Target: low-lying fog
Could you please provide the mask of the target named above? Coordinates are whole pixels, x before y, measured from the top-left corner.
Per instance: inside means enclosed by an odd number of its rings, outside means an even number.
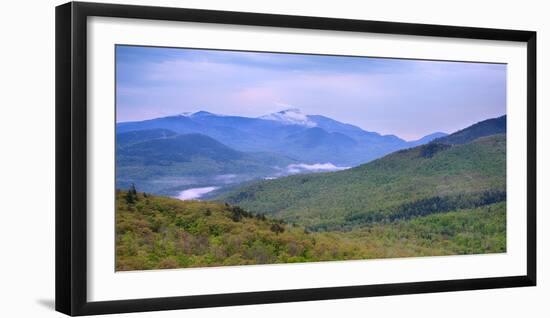
[[[207,187],[193,188],[181,191],[178,195],[177,198],[181,200],[190,200],[199,198],[202,196],[219,188],[220,187],[216,187],[212,186],[211,187]]]
[[[255,178],[247,178],[246,176],[242,176],[231,174],[226,174],[205,178],[204,182],[206,186],[188,188],[178,192],[178,193],[175,197],[181,200],[196,200],[216,190],[229,186],[233,187],[238,184],[243,182],[252,180]],[[316,163],[312,164],[302,163],[297,164],[291,164],[283,168],[277,167],[278,172],[262,177],[266,180],[270,180],[295,174],[299,174],[338,171],[348,169],[352,167],[338,166],[331,163]]]

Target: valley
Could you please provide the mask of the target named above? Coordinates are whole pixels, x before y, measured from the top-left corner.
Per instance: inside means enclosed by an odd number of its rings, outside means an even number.
[[[434,134],[420,144],[396,150],[362,164],[347,166],[295,157],[278,152],[250,152],[234,149],[206,135],[196,132],[183,134],[162,128],[124,132],[117,135],[117,183],[116,210],[117,270],[142,270],[147,269],[327,261],[340,260],[498,253],[506,252],[506,115],[477,123],[449,135]],[[314,138],[301,139],[292,134],[292,142],[300,140],[306,150],[319,137],[315,131]],[[311,133],[311,127],[302,127],[302,132]],[[136,184],[137,191],[128,184]]]
[[[353,125],[342,123],[324,116],[303,114],[299,109],[290,109],[257,118],[218,115],[203,111],[137,122],[126,122],[117,124],[116,188],[128,188],[132,183],[147,192],[176,197],[183,191],[199,188],[215,188],[215,190],[194,198],[210,198],[228,191],[241,184],[264,179],[269,180],[295,174],[327,172],[344,170],[375,159],[397,150],[429,143],[432,139],[447,136],[443,133],[434,133],[415,141],[408,142],[392,135],[383,135],[363,130]]]

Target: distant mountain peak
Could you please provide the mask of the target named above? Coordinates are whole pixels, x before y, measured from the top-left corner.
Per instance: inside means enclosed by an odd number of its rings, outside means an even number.
[[[262,119],[276,121],[288,125],[297,125],[309,127],[314,127],[318,125],[310,119],[308,115],[303,113],[300,109],[296,108],[288,108],[275,113],[270,114],[259,117]]]
[[[187,117],[195,117],[214,116],[221,116],[216,114],[200,110],[202,111],[192,112],[186,112],[180,113],[180,116]]]
[[[281,114],[288,113],[302,113],[302,111],[298,108],[287,108],[289,109],[285,109],[278,112],[279,113],[283,113]]]
[[[212,113],[205,111],[200,111],[193,113],[192,117],[208,116],[217,116],[217,114]]]

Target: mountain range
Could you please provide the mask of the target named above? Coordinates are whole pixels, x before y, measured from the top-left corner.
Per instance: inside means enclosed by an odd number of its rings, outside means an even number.
[[[447,135],[439,132],[433,133],[418,140],[409,142],[393,135],[384,135],[374,132],[366,131],[354,125],[343,123],[321,115],[308,115],[303,113],[298,109],[289,109],[256,118],[236,116],[219,115],[203,111],[134,122],[123,122],[117,124],[117,134],[134,131],[161,129],[178,134],[200,134],[208,136],[233,149],[245,152],[267,152],[283,155],[293,160],[308,163],[324,163],[329,162],[335,165],[348,166],[354,166],[380,157],[391,152],[401,149],[416,146]]]
[[[202,111],[141,121],[118,123],[116,127],[116,182],[117,188],[127,188],[133,183],[138,185],[143,191],[174,196],[184,190],[191,189],[216,190],[229,187],[252,180],[277,178],[291,174],[340,170],[373,160],[393,151],[426,143],[436,138],[445,137],[444,133],[434,133],[415,141],[408,142],[393,135],[382,135],[320,115],[306,115],[298,109],[289,109],[256,118],[220,115]]]
[[[295,108],[256,118],[218,115],[203,111],[142,121],[117,124],[116,145],[116,188],[128,188],[132,183],[137,185],[144,191],[164,195],[176,196],[183,191],[197,189],[204,198],[219,196],[239,187],[243,183],[264,179],[274,179],[296,174],[337,171],[359,166],[400,150],[409,149],[425,145],[423,152],[427,157],[449,145],[466,144],[480,137],[506,132],[506,116],[495,118],[478,123],[449,135],[437,132],[415,141],[405,141],[393,135],[384,135],[363,130],[356,126],[343,123],[321,115],[306,115]],[[197,196],[182,196],[183,200]]]

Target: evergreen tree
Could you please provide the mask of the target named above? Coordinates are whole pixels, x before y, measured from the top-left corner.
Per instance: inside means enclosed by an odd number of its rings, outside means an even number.
[[[137,192],[134,184],[132,182],[132,184],[125,196],[125,201],[126,199],[127,204],[134,204],[138,199]]]

